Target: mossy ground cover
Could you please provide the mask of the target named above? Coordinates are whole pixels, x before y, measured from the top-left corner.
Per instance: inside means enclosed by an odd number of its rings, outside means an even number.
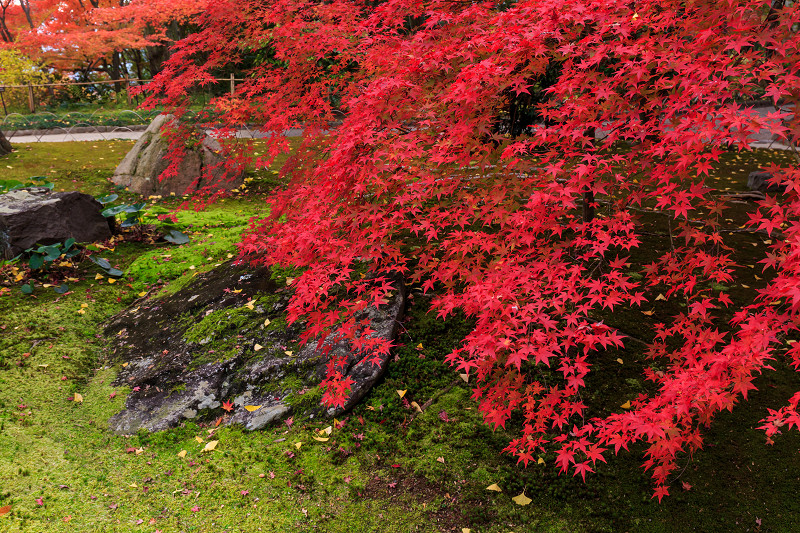
[[[759,379],[751,400],[718,417],[708,432],[705,449],[683,460],[685,467],[673,482],[672,495],[660,505],[650,498],[649,477],[641,471],[638,450],[611,459],[584,482],[554,473],[553,457],[543,456],[544,464],[523,469],[501,453],[510,435],[483,426],[469,389],[442,360],[469,329],[470,323],[457,315],[444,323],[425,313],[426,297],[414,289],[397,348],[384,380],[327,436],[314,432],[334,422],[305,418],[258,432],[194,423],[156,434],[116,435],[106,430],[107,419],[122,408],[127,389],[112,386],[120,362],[109,359],[101,336],[102,322],[140,298],[141,293],[172,292],[196,274],[227,259],[249,216],[267,211],[262,197],[256,192],[225,200],[200,213],[182,212],[179,224],[193,239],[185,246],[122,240],[102,254],[126,275],[112,285],[89,261],[79,265],[70,293],[62,295],[40,288],[30,298],[14,288],[0,297],[0,509],[10,504],[10,512],[0,517],[0,531],[460,531],[466,527],[475,532],[580,531],[793,531],[800,516],[800,435],[786,434],[767,447],[762,433],[755,429],[767,406],[780,405],[798,386],[798,376],[783,365]],[[52,176],[57,189],[79,189],[100,196],[115,191],[106,180],[131,143],[115,142],[25,146],[0,162],[14,180],[42,174]],[[632,340],[626,349],[598,355],[587,391],[598,410],[614,408],[647,387],[641,376],[641,345]],[[643,315],[640,310],[619,311],[605,318],[632,337],[647,340],[650,322],[675,310],[664,304]],[[740,191],[748,170],[761,163],[727,154],[715,178]],[[760,282],[757,271],[745,266],[736,286],[723,287],[737,303],[746,303]],[[733,237],[740,263],[747,266],[766,244],[761,236],[741,233]],[[635,261],[643,263],[663,245],[663,220],[652,214],[652,241]],[[254,191],[267,188],[275,176],[269,171],[256,176]],[[524,490],[534,503],[520,508],[509,499]],[[213,451],[202,452],[209,441],[219,441]],[[430,405],[420,414],[410,404]],[[504,492],[484,490],[496,482]],[[782,154],[758,153],[765,160]],[[736,224],[741,213],[734,212],[729,220]]]

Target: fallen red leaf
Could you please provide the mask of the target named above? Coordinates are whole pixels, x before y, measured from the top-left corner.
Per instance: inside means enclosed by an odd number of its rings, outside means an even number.
[[[228,412],[231,412],[233,409],[233,403],[229,401],[224,401],[221,408]]]
[[[1,516],[10,512],[11,508],[11,505],[7,505],[3,507],[0,507],[0,516]]]

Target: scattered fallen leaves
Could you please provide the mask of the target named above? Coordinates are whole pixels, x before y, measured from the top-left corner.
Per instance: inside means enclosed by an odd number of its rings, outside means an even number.
[[[512,498],[512,502],[513,500],[517,505],[524,506],[529,504],[533,501],[532,500],[526,496],[524,492],[519,495],[515,497]]]

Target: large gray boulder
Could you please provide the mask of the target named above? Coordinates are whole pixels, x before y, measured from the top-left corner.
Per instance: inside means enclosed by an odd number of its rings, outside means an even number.
[[[764,171],[753,171],[749,173],[747,183],[748,188],[753,191],[758,191],[766,193],[784,193],[787,188],[783,185],[774,183],[772,180],[773,176],[771,173]]]
[[[221,189],[230,190],[240,186],[244,177],[244,168],[228,160],[223,154],[223,148],[215,138],[202,133],[202,141],[194,146],[187,146],[176,176],[166,179],[160,179],[161,175],[168,166],[169,141],[162,135],[162,129],[176,118],[172,115],[162,115],[156,117],[116,169],[112,179],[113,183],[127,187],[129,190],[145,196],[156,195],[167,196],[172,194],[181,195],[192,193],[204,187],[213,186]]]
[[[106,240],[112,236],[111,228],[106,218],[101,215],[102,205],[89,195],[77,192],[53,192],[46,188],[25,188],[0,195],[0,256],[8,259],[37,244],[54,244],[73,237],[77,242],[94,242]]]
[[[115,357],[122,365],[115,384],[131,387],[124,409],[109,420],[110,429],[121,434],[131,434],[141,429],[157,431],[176,426],[187,420],[213,420],[223,415],[226,424],[240,424],[252,431],[294,414],[334,416],[354,406],[381,376],[388,363],[388,355],[374,365],[365,354],[356,353],[347,342],[338,342],[329,352],[345,358],[343,373],[354,381],[345,405],[341,408],[326,410],[319,405],[322,393],[319,385],[325,375],[329,355],[318,350],[315,341],[301,347],[297,344],[303,325],[287,326],[285,315],[292,289],[283,278],[272,275],[268,267],[255,270],[226,263],[195,280],[171,296],[139,304],[114,318],[104,327]],[[395,282],[397,289],[387,304],[366,310],[360,318],[368,321],[374,335],[389,340],[394,339],[405,304],[405,293],[401,283]],[[231,412],[222,408],[225,401],[232,403]]]

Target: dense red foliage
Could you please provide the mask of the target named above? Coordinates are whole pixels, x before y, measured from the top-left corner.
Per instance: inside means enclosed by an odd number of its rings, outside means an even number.
[[[702,447],[701,426],[748,394],[754,378],[777,356],[800,366],[800,345],[784,342],[800,325],[800,171],[797,166],[771,169],[790,191],[779,199],[769,197],[749,225],[769,232],[775,241],[762,264],[773,276],[754,303],[722,321],[718,314],[731,300],[712,283],[731,283],[736,265],[724,241],[724,204],[703,178],[724,150],[747,150],[751,134],[766,127],[786,143],[800,139],[800,118],[776,111],[763,118],[742,102],[759,97],[796,104],[800,95],[800,39],[794,21],[800,20],[799,4],[743,0],[525,1],[520,2],[223,0],[209,4],[200,32],[183,41],[156,85],[161,99],[181,108],[188,88],[211,78],[211,70],[247,59],[254,65],[236,95],[215,101],[228,125],[257,122],[276,132],[302,124],[306,143],[284,171],[291,184],[271,197],[271,216],[255,222],[239,247],[243,259],[308,267],[297,281],[290,319],[307,318],[312,339],[340,320],[361,348],[377,353],[391,348],[368,338],[356,319],[359,309],[384,300],[394,275],[435,293],[431,310],[444,318],[458,309],[475,320],[475,329],[447,361],[469,376],[486,422],[503,428],[514,412],[522,413],[521,433],[506,449],[526,464],[544,450],[556,450],[559,469],[584,477],[605,454],[642,441],[659,500],[666,494],[677,455]],[[602,364],[604,348],[623,346],[624,336],[599,320],[603,313],[648,302],[659,296],[687,304],[671,321],[658,325],[646,353],[651,391],[633,400],[631,409],[611,412],[587,406],[581,396],[591,365]],[[668,214],[674,246],[642,271],[642,281],[633,280],[628,256],[641,244],[637,232],[643,207]],[[536,105],[541,119],[516,138],[504,135],[501,127],[510,103],[533,93],[543,96]],[[764,420],[768,435],[798,424],[797,397]],[[327,402],[342,403],[347,390],[335,361],[330,363]],[[288,148],[285,139],[275,135],[268,144],[272,156]],[[595,218],[581,216],[582,201],[597,198]]]

